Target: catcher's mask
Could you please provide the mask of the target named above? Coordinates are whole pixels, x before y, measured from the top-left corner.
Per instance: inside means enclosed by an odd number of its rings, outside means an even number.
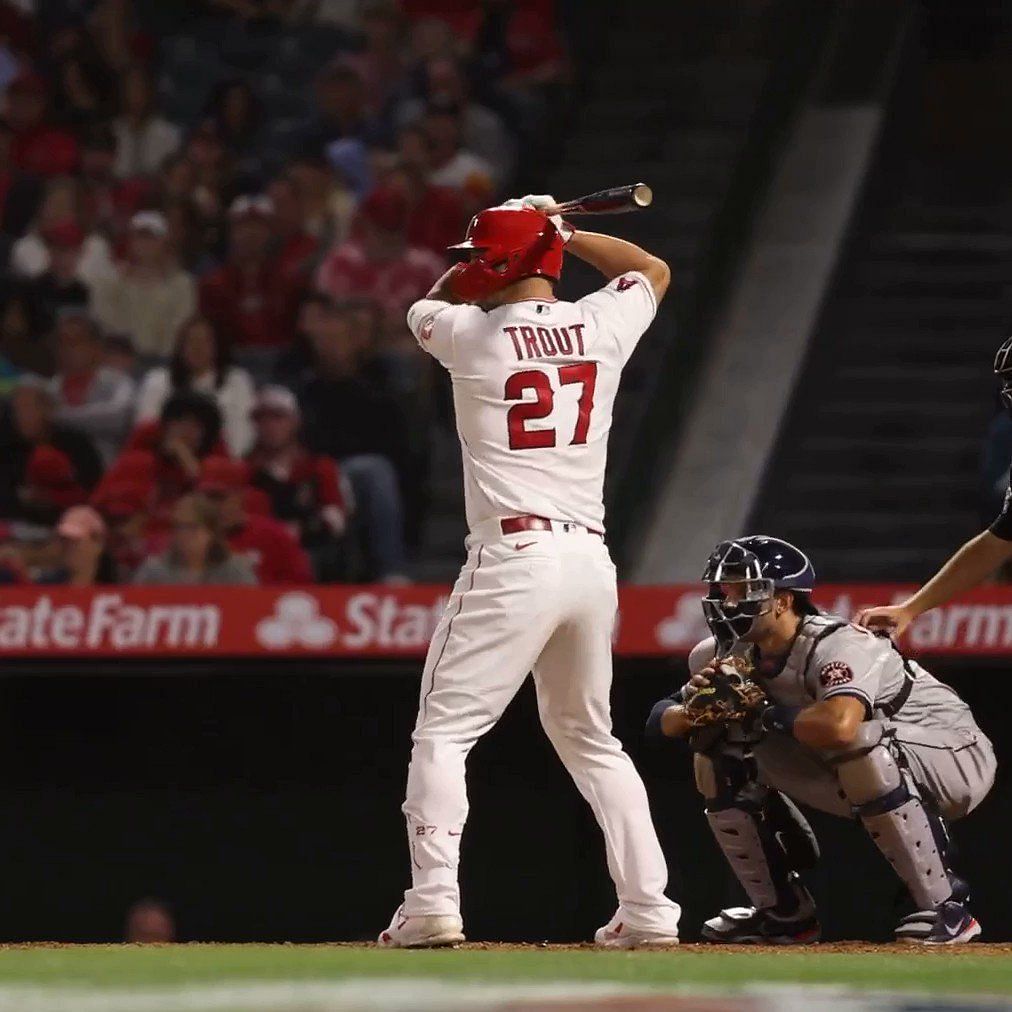
[[[754,535],[719,543],[709,557],[703,576],[708,589],[701,603],[707,624],[717,641],[719,653],[727,653],[735,642],[749,635],[757,618],[772,611],[776,591],[789,589],[807,596],[814,586],[815,575],[811,562],[804,553],[786,541],[761,535]]]
[[[994,363],[994,372],[1000,383],[999,393],[1005,409],[1012,414],[1012,337],[1008,337],[1002,344],[996,352]]]
[[[556,282],[561,275],[564,242],[556,227],[544,214],[531,208],[506,208],[494,207],[480,212],[471,219],[464,241],[447,249],[470,253],[470,259],[454,266],[449,283],[454,294],[465,302],[480,303],[496,292],[524,278],[540,276]]]

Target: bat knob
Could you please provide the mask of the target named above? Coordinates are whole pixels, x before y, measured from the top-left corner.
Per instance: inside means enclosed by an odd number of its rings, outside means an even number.
[[[652,187],[644,183],[638,183],[633,187],[632,194],[632,200],[635,205],[642,208],[648,206],[652,203],[653,197]]]

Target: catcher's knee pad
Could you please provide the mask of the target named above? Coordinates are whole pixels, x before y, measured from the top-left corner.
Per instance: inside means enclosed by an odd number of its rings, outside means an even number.
[[[872,745],[870,734],[852,750],[836,757],[838,779],[842,790],[869,834],[922,908],[934,907],[950,897],[952,888],[936,829],[919,797],[912,791],[908,777],[898,764],[880,732],[877,741]]]
[[[694,771],[696,786],[707,802],[730,802],[749,784],[755,782],[757,770],[754,760],[717,750],[694,753]]]
[[[724,755],[712,756],[696,754],[696,784],[707,799],[706,817],[718,844],[754,906],[762,910],[796,904],[796,892],[790,888],[790,875],[793,870],[812,866],[818,856],[818,846],[810,826],[794,805],[777,792],[755,781],[755,769],[753,761]]]

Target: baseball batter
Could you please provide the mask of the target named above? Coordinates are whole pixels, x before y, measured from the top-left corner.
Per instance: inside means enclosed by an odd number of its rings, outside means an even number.
[[[664,895],[667,874],[641,779],[610,729],[611,637],[617,602],[615,569],[604,541],[603,485],[608,437],[620,374],[669,285],[666,263],[621,239],[577,231],[539,210],[555,204],[547,197],[529,197],[478,213],[458,248],[471,258],[449,270],[426,297],[409,308],[408,322],[420,345],[449,371],[463,462],[468,527],[467,558],[432,640],[423,672],[405,802],[412,885],[379,943],[389,946],[445,946],[464,940],[458,882],[459,847],[468,811],[465,762],[476,741],[493,727],[530,672],[534,674],[542,726],[604,832],[609,870],[618,893],[618,912],[596,935],[597,944],[614,947],[675,943],[680,909]],[[561,273],[564,249],[601,271],[607,285],[575,303],[556,301],[553,288]]]
[[[967,816],[991,790],[996,768],[993,748],[958,695],[915,662],[904,657],[890,640],[815,609],[810,600],[815,571],[802,551],[774,537],[752,536],[718,544],[706,567],[703,607],[713,638],[696,646],[690,656],[691,682],[655,707],[647,728],[669,737],[689,736],[695,750],[696,780],[714,836],[753,905],[725,910],[705,923],[702,935],[711,941],[798,943],[818,940],[820,933],[814,902],[797,875],[819,857],[814,835],[791,798],[831,814],[859,818],[912,896],[916,910],[902,919],[896,931],[898,940],[946,945],[971,940],[982,930],[968,908],[968,886],[949,868],[946,823]],[[746,691],[753,679],[765,694]]]

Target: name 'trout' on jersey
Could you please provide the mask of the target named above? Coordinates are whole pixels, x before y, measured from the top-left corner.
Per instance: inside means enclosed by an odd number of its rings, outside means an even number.
[[[457,429],[462,449],[467,520],[470,527],[490,519],[527,514],[575,522],[597,531],[604,531],[603,488],[608,438],[621,371],[656,313],[656,300],[650,282],[639,272],[628,272],[579,301],[527,300],[485,311],[477,307],[424,299],[413,304],[408,313],[408,325],[421,347],[443,364],[452,380]]]

